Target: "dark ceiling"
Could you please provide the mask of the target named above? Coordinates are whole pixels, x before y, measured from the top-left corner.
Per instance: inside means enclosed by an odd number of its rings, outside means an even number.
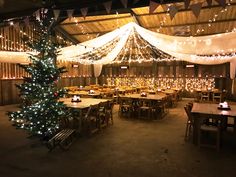
[[[80,15],[80,9],[85,7],[89,7],[88,14],[89,15],[93,15],[93,14],[97,15],[99,13],[104,13],[105,15],[105,10],[103,4],[105,2],[112,1],[112,8],[113,10],[120,9],[124,9],[124,7],[121,2],[121,0],[0,0],[0,17],[1,21],[6,20],[11,18],[15,18],[24,16],[28,16],[32,15],[33,12],[40,8],[44,7],[50,9],[59,9],[64,11],[70,9],[74,9],[74,15]],[[148,6],[150,1],[150,0],[128,0],[128,8],[141,7]],[[163,4],[173,2],[181,2],[184,0],[152,0]],[[62,16],[66,16],[66,14],[62,14]]]

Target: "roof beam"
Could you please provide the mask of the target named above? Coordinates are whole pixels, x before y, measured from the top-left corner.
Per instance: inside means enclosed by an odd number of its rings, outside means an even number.
[[[168,13],[168,11],[164,11],[160,12],[149,13],[141,14],[137,14],[138,17],[142,16],[146,16],[159,15]],[[214,5],[210,6],[205,6],[201,8],[201,10],[208,9],[216,8],[221,7],[222,9],[224,8],[220,5]],[[178,13],[181,12],[185,12],[192,11],[189,7],[188,9],[182,9],[178,10],[177,14]],[[235,6],[236,4],[236,3],[231,3],[230,7],[231,6]]]
[[[99,22],[104,21],[115,20],[119,19],[128,18],[132,17],[130,14],[129,15],[117,17],[103,19],[89,20],[82,21],[78,22],[79,24],[84,23],[88,23]],[[74,25],[77,23],[75,22],[72,22],[68,23],[60,24],[61,26]]]
[[[74,34],[72,33],[73,34],[69,34],[73,36],[86,35],[94,35],[101,34],[101,35],[112,31],[113,30],[109,30],[105,31],[101,31],[93,32],[79,33],[75,33]]]
[[[136,13],[131,9],[131,14],[135,23],[141,26],[140,20],[138,18]]]
[[[172,25],[165,25],[161,26],[161,29],[162,28],[178,27],[185,26],[201,25],[207,24],[218,23],[222,23],[231,22],[235,21],[236,23],[236,18],[231,18],[233,19],[227,19],[221,20],[211,21],[213,22],[206,21],[191,23],[178,24]],[[159,28],[160,26],[155,26],[151,27],[143,27],[149,29]]]
[[[69,40],[75,44],[79,43],[81,41],[79,41],[72,36],[62,28],[58,25],[53,29],[56,31],[60,33],[64,36]]]

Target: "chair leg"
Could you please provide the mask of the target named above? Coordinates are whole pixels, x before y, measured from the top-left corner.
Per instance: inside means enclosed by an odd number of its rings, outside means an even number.
[[[187,141],[189,137],[189,126],[191,126],[187,123],[186,127],[185,136],[185,141]]]
[[[217,133],[217,152],[221,151],[220,150],[220,135],[221,137],[220,132],[219,130]]]

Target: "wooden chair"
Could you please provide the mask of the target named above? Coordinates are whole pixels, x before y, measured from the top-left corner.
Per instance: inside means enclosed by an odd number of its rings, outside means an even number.
[[[222,92],[216,91],[218,92],[213,92],[213,102],[219,103],[222,102]]]
[[[85,120],[88,134],[89,135],[93,134],[99,131],[100,127],[100,122],[98,114],[99,108],[99,106],[97,105],[91,105],[88,110],[85,116]]]
[[[145,99],[141,99],[139,102],[138,113],[138,117],[141,118],[146,118],[151,119],[152,111],[152,106],[151,102],[152,104],[151,100]]]
[[[176,107],[177,105],[178,100],[177,93],[176,91],[175,93],[171,95],[171,101],[172,107]]]
[[[218,120],[213,122],[218,122],[218,124],[216,126],[212,125],[207,125],[204,120],[209,119],[207,116],[206,118],[201,120],[198,132],[198,146],[201,147],[205,147],[216,148],[219,153],[220,147],[220,141],[221,131],[221,127],[219,119],[215,118],[213,119]],[[205,138],[207,137],[203,137],[203,133],[211,133],[216,135],[216,140],[215,144],[211,144],[208,142],[203,142],[203,138],[207,139]]]
[[[184,108],[187,116],[186,128],[185,133],[185,141],[189,140],[190,136],[192,132],[193,124],[193,117],[191,113],[191,110],[193,105],[190,103],[191,104],[187,104]]]
[[[107,127],[108,123],[106,122],[108,122],[106,114],[107,104],[106,102],[103,102],[99,104],[98,108],[98,112],[97,115],[98,113],[99,125],[99,129]]]
[[[114,101],[110,100],[112,101],[108,101],[106,106],[106,110],[107,124],[111,123],[109,124],[113,125],[114,121],[113,120],[113,113]]]
[[[158,100],[152,102],[152,116],[154,119],[163,118],[166,114],[167,113],[165,107],[165,102],[164,100],[156,101]]]
[[[210,92],[206,91],[202,91],[201,94],[201,99],[202,103],[204,101],[209,101],[210,99]]]
[[[124,98],[120,97],[119,104],[119,115],[120,117],[124,116],[127,117],[131,117],[131,115],[133,111],[132,99],[123,97]]]

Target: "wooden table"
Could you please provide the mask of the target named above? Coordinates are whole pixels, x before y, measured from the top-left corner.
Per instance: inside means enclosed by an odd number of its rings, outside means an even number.
[[[119,97],[124,98],[122,97],[126,98],[137,99],[142,99],[155,100],[160,101],[166,98],[166,94],[147,94],[147,97],[143,97],[139,94],[131,94],[127,95],[123,95]]]
[[[172,95],[177,93],[175,90],[169,89],[167,90],[161,91],[164,93],[168,95]]]
[[[99,98],[97,97],[101,96],[101,93],[99,92],[94,91],[96,92],[92,94],[91,94],[87,91],[75,91],[73,92],[68,92],[68,95],[73,96],[74,95],[78,95],[84,97]]]
[[[198,129],[199,131],[201,121],[207,116],[213,119],[215,118],[223,120],[228,118],[229,116],[232,117],[236,118],[236,105],[230,105],[231,109],[232,110],[220,110],[216,107],[218,107],[218,104],[204,103],[194,103],[193,106],[191,113],[193,114],[194,123],[193,128],[193,143],[196,144],[197,144],[198,136]]]
[[[71,102],[71,98],[62,98],[58,100],[63,102],[64,102],[64,103],[68,108],[72,108],[77,110],[79,111],[78,114],[79,112],[79,117],[77,118],[74,117],[74,119],[76,119],[78,125],[77,130],[80,134],[82,131],[82,122],[84,121],[83,119],[83,115],[84,111],[87,111],[91,104],[92,105],[97,105],[104,102],[108,102],[110,100],[106,99],[102,99],[88,98],[81,98],[81,102]]]
[[[106,99],[102,99],[88,98],[81,98],[81,102],[71,102],[71,98],[63,98],[58,101],[60,101],[64,102],[65,105],[70,108],[83,109],[89,108],[91,104],[92,105],[98,105],[100,103],[106,102],[110,100]]]

